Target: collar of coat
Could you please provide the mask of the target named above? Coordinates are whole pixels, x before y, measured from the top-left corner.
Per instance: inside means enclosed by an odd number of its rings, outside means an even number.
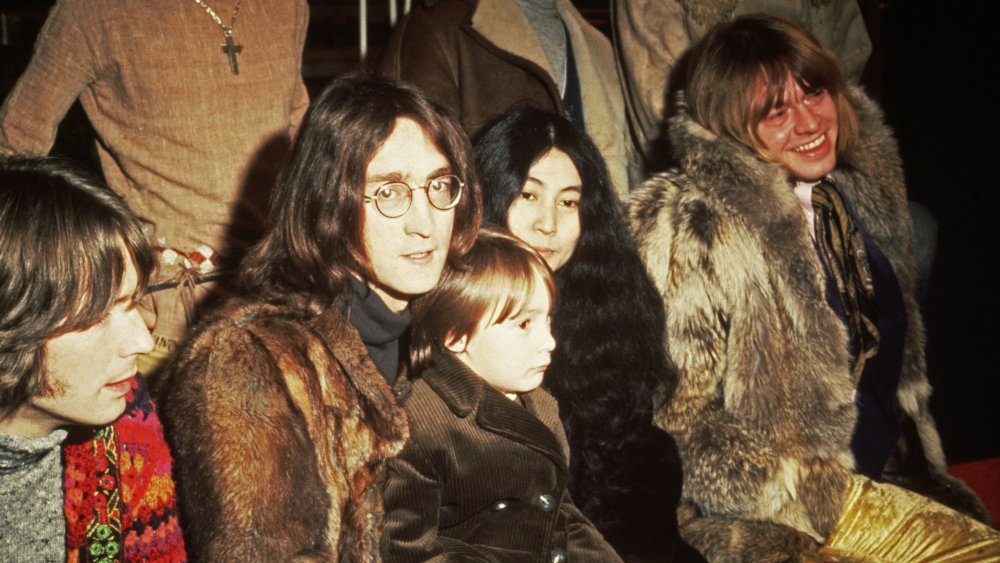
[[[391,454],[395,455],[400,451],[408,438],[408,428],[404,411],[399,405],[391,388],[374,363],[357,330],[336,307],[330,307],[323,314],[306,321],[306,325],[315,330],[326,344],[333,356],[350,379],[359,393],[380,415],[373,420],[374,427],[382,438],[392,443]],[[328,396],[327,404],[337,399]]]
[[[586,21],[570,0],[556,0],[556,5],[567,31],[567,38],[571,43],[581,86],[581,96],[585,129],[607,161],[612,182],[620,194],[626,193],[628,187],[626,142],[628,138],[625,105],[615,71],[617,65],[609,39]],[[461,27],[486,48],[501,58],[513,57],[518,60],[529,62],[533,72],[544,71],[543,78],[561,108],[558,92],[552,79],[553,73],[540,41],[524,12],[511,0],[461,0],[471,6],[469,15]],[[428,8],[438,4],[441,0],[424,0]]]
[[[886,124],[880,108],[859,87],[849,87],[845,95],[857,114],[859,143],[848,163],[842,155],[838,155],[838,164],[830,176],[852,203],[862,219],[877,219],[864,222],[865,226],[877,240],[886,233],[879,227],[877,218],[887,212],[891,218],[906,216],[906,192],[901,160],[894,135]],[[681,163],[681,169],[701,184],[711,186],[724,201],[749,203],[752,208],[760,206],[753,202],[759,194],[746,194],[739,184],[786,186],[792,182],[780,164],[764,162],[752,151],[740,143],[719,137],[694,121],[687,112],[683,91],[677,94],[678,113],[668,120],[668,135],[671,146]],[[710,181],[718,177],[731,178],[735,181],[727,184]],[[789,195],[790,190],[781,189],[783,195]],[[795,203],[789,196],[788,201]]]
[[[601,76],[601,69],[616,69],[614,55],[608,40],[601,32],[589,24],[569,0],[556,0],[556,7],[566,28],[567,39],[571,42],[582,89],[581,94],[589,135],[594,136],[601,132],[588,129],[599,124],[616,123],[625,116],[624,102],[617,90],[619,86],[615,76]],[[551,77],[553,73],[543,47],[526,15],[512,0],[477,0],[466,24],[472,31],[484,38],[497,49],[533,63],[542,69]]]
[[[551,76],[552,72],[543,48],[526,16],[513,0],[465,0],[471,7],[470,14],[464,24],[485,38],[497,48],[537,64]],[[575,9],[569,0],[555,0],[556,7],[567,28],[577,29],[575,18]],[[430,9],[439,4],[442,0],[424,0],[424,5]]]
[[[433,365],[420,376],[458,418],[465,418],[475,413],[476,423],[483,429],[523,444],[549,457],[562,469],[567,469],[568,452],[564,451],[552,429],[560,424],[555,400],[543,390],[538,389],[518,395],[524,404],[510,399],[490,386],[454,355],[446,351],[436,350],[434,354]]]
[[[678,113],[667,121],[668,137],[684,176],[712,202],[748,224],[752,232],[762,233],[768,248],[776,258],[789,260],[788,269],[796,279],[811,281],[798,289],[811,295],[822,285],[817,280],[821,274],[808,258],[812,255],[799,247],[811,239],[805,221],[791,187],[791,179],[780,164],[764,161],[752,150],[738,142],[717,136],[693,120],[688,114],[681,91],[678,95]],[[897,144],[878,107],[858,88],[851,87],[846,94],[857,114],[859,129],[859,145],[850,163],[841,158],[830,177],[851,202],[865,228],[889,258],[905,285],[912,276],[912,234],[906,200],[906,191]]]
[[[222,314],[235,324],[248,327],[275,358],[292,399],[301,410],[313,436],[324,434],[319,430],[325,426],[327,408],[340,409],[343,402],[337,395],[344,390],[331,387],[324,376],[338,368],[350,382],[371,415],[370,424],[381,439],[378,445],[382,455],[392,457],[400,452],[410,434],[405,412],[398,403],[392,389],[376,367],[358,333],[337,306],[329,306],[320,315],[310,316],[293,307],[261,303],[244,303]],[[320,353],[324,348],[328,353]]]

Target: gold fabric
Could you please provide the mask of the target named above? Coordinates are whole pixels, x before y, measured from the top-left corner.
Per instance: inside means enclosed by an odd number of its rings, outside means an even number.
[[[892,485],[879,483],[855,474],[850,484],[842,517],[821,553],[825,561],[846,562],[889,563],[932,562],[937,563],[1000,562],[1000,532],[920,495]]]

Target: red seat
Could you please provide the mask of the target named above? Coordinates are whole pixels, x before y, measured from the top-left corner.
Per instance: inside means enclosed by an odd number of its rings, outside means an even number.
[[[1000,457],[986,459],[949,466],[948,473],[962,480],[972,488],[980,497],[986,505],[992,516],[994,527],[1000,522]]]

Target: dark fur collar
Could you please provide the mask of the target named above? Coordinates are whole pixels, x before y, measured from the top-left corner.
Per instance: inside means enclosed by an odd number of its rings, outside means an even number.
[[[821,298],[822,276],[812,255],[807,224],[792,190],[792,180],[780,164],[763,161],[754,151],[735,141],[717,136],[690,118],[683,100],[683,93],[678,93],[678,114],[668,120],[668,134],[671,145],[685,175],[701,191],[708,201],[744,223],[751,232],[760,233],[767,260],[783,264],[785,271],[791,272],[800,293],[807,297]],[[878,108],[860,89],[852,88],[848,93],[848,99],[857,112],[860,144],[854,155],[841,159],[831,176],[853,205],[865,227],[890,258],[911,257],[910,232],[901,165],[895,141]],[[897,270],[908,270],[907,264],[913,259],[895,259],[892,263]]]

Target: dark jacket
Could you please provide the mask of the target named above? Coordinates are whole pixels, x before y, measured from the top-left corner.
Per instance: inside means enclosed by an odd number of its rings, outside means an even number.
[[[454,112],[471,137],[513,104],[524,103],[550,112],[565,114],[560,94],[554,81],[547,57],[528,19],[513,0],[441,0],[416,2],[409,15],[398,24],[382,56],[379,73],[388,77],[405,80],[419,86],[434,100]],[[568,0],[557,0],[556,5],[565,24],[580,80],[584,127],[607,162],[613,185],[621,197],[627,192],[629,159],[638,158],[629,134],[624,102],[618,79],[613,50],[607,38],[589,24]]]
[[[855,463],[849,446],[856,419],[855,388],[849,369],[845,326],[825,300],[825,276],[787,172],[778,164],[766,162],[745,146],[716,136],[692,120],[683,110],[669,121],[670,142],[677,152],[680,168],[651,178],[634,192],[629,211],[642,253],[667,309],[667,349],[679,372],[679,385],[671,402],[658,415],[657,422],[676,438],[684,464],[684,497],[710,516],[743,518],[787,525],[822,541],[839,520],[845,487]],[[891,263],[902,291],[908,322],[897,396],[900,411],[916,431],[909,453],[921,455],[920,464],[937,482],[948,484],[960,504],[978,502],[969,490],[946,475],[940,440],[928,407],[930,388],[925,374],[923,325],[914,298],[915,268],[901,164],[896,144],[876,105],[856,89],[848,95],[860,123],[860,148],[850,163],[840,162],[830,176],[852,204],[860,222]]]
[[[412,438],[400,455],[390,462],[385,492],[386,518],[383,552],[386,562],[434,561],[491,562],[567,561],[558,555],[580,562],[621,561],[593,526],[574,505],[567,492],[568,446],[559,420],[557,402],[541,388],[521,395],[514,402],[488,385],[452,354],[439,351],[434,356],[435,364],[416,379],[403,403],[410,420]]]
[[[335,306],[315,318],[289,307],[235,301],[213,315],[179,351],[158,386],[163,390],[162,411],[173,450],[189,550],[197,561],[270,561],[301,560],[366,562],[379,561],[378,547],[383,515],[380,483],[387,461],[400,451],[408,436],[406,418],[384,378],[376,368],[358,334]]]

